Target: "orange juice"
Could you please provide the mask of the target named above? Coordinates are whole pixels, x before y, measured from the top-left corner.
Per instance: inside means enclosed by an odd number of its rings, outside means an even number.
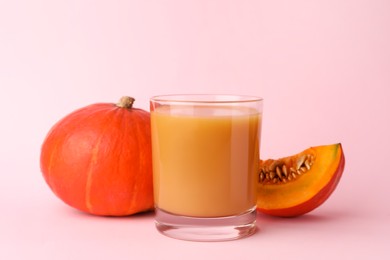
[[[242,107],[222,106],[217,107],[199,106],[184,106],[180,107],[160,106],[151,111],[151,118],[153,153],[154,189],[155,203],[158,208],[172,214],[196,217],[212,217],[231,216],[244,213],[256,205],[256,196],[255,181],[259,158],[259,144],[261,116],[255,109]]]

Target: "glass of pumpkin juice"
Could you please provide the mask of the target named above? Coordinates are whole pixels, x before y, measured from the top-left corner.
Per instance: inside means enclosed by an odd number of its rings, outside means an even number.
[[[150,101],[152,142],[154,195],[155,203],[155,219],[157,230],[167,236],[179,239],[197,241],[220,241],[237,239],[248,236],[254,233],[256,229],[256,173],[258,169],[263,100],[258,97],[230,95],[205,95],[169,95],[152,97]]]

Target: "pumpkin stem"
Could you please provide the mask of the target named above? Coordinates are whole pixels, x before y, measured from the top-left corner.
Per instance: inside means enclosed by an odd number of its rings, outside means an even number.
[[[119,102],[119,103],[116,104],[118,107],[125,108],[129,109],[133,107],[132,106],[135,100],[133,97],[126,96],[122,96]]]

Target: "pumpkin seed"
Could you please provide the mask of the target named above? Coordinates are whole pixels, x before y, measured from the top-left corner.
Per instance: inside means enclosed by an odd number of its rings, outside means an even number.
[[[308,160],[305,160],[304,164],[309,171],[311,166]]]
[[[282,169],[283,174],[286,176],[288,175],[287,169],[286,165],[283,164]]]
[[[262,171],[260,174],[260,180],[262,183],[265,177],[264,173]]]
[[[306,158],[306,155],[303,155],[297,159],[296,164],[296,169],[298,170],[303,165]]]
[[[282,177],[282,173],[279,168],[277,168],[276,173],[280,180],[281,178],[282,180],[283,175]]]
[[[280,168],[281,167],[276,167],[276,172],[280,179],[281,177],[282,179],[282,172]]]

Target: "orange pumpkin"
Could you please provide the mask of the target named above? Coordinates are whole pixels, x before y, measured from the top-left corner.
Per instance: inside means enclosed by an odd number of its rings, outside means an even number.
[[[116,216],[123,216],[153,209],[152,160],[151,156],[150,113],[140,109],[132,108],[134,99],[129,97],[123,97],[118,104],[108,103],[93,104],[75,111],[65,117],[52,127],[42,145],[40,163],[44,178],[53,192],[67,204],[82,211],[97,215]]]

